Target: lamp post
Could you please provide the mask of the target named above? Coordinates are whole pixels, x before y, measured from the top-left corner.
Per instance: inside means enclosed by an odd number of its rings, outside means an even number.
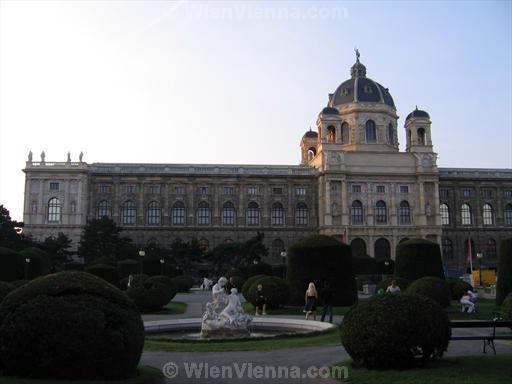
[[[286,277],[286,264],[287,252],[283,249],[280,254],[282,259],[283,269],[283,279],[287,278]]]
[[[25,280],[28,280],[29,266],[29,265],[31,261],[31,259],[29,258],[25,258]]]
[[[384,260],[385,270],[385,274],[388,274],[389,272],[389,266],[390,264],[388,260],[386,260],[385,262]]]
[[[160,258],[161,270],[161,275],[164,275],[164,270],[165,260],[162,256],[162,258]]]
[[[478,251],[476,255],[479,262],[479,285],[482,286],[482,265],[483,253]]]
[[[143,259],[145,256],[145,251],[141,248],[139,251],[139,255],[141,259],[140,260],[140,273],[142,276],[143,272]]]

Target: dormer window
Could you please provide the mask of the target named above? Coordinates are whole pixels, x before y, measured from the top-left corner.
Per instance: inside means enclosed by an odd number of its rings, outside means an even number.
[[[341,89],[342,96],[343,95],[349,95],[350,92],[349,89],[344,87],[344,88]]]
[[[368,93],[369,94],[373,93],[373,88],[369,85],[365,85],[364,88],[364,93]]]

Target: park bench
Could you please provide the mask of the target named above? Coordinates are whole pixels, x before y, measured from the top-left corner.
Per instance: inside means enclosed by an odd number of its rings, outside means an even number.
[[[494,344],[494,340],[512,340],[512,334],[504,335],[496,335],[496,328],[512,328],[512,321],[506,321],[496,317],[494,320],[452,320],[450,323],[452,329],[459,328],[487,328],[488,332],[477,335],[452,335],[451,340],[483,340],[483,353],[486,353],[486,348],[488,347],[492,349],[495,355],[496,353],[496,349]]]

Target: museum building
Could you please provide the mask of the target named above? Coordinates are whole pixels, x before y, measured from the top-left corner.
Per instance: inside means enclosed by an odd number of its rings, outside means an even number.
[[[431,120],[428,113],[417,108],[405,118],[406,149],[400,153],[397,133],[398,115],[389,89],[366,76],[366,68],[358,59],[351,68],[351,78],[343,82],[328,98],[328,103],[318,116],[315,130],[306,131],[300,142],[301,161],[299,165],[136,164],[96,163],[72,162],[69,155],[66,162],[46,162],[43,151],[40,162],[33,161],[31,153],[24,169],[26,176],[24,206],[25,232],[41,239],[64,232],[77,244],[87,220],[107,216],[113,219],[134,242],[142,247],[152,244],[167,246],[178,238],[186,242],[196,237],[205,249],[227,242],[244,241],[262,231],[270,251],[268,263],[281,264],[280,253],[302,237],[314,234],[325,234],[351,244],[355,254],[367,254],[378,259],[394,258],[396,246],[406,239],[417,237],[429,239],[441,245],[446,268],[464,269],[469,242],[474,253],[483,254],[484,266],[495,267],[500,240],[512,233],[512,169],[484,169],[438,168],[431,138]]]

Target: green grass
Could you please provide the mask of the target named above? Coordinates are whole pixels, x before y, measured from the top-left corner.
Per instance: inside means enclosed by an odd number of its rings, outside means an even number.
[[[447,310],[450,320],[493,320],[493,311],[497,310],[500,307],[497,307],[494,299],[479,299],[476,303],[476,308],[477,312],[469,314],[461,312],[461,303],[457,300],[452,300],[450,307],[447,308]]]
[[[159,384],[164,382],[164,378],[161,370],[147,366],[139,366],[137,376],[126,380],[114,381],[90,380],[84,380],[70,381],[74,384],[121,384],[119,383],[128,384]],[[52,380],[32,379],[28,379],[9,377],[4,377],[0,376],[0,384],[67,384],[71,382],[68,380]]]
[[[172,301],[164,307],[166,314],[181,314],[185,313],[187,308],[187,304],[183,302],[172,302]]]
[[[145,341],[144,350],[149,351],[191,352],[214,352],[268,350],[272,350],[285,348],[312,347],[340,344],[339,334],[337,328],[329,331],[310,335],[296,335],[280,336],[272,338],[253,339],[247,340],[242,339],[231,341],[232,340],[220,341],[176,341],[167,339],[147,337]]]
[[[266,311],[268,315],[295,315],[306,316],[303,312],[303,306],[285,306],[287,307],[271,310]],[[345,315],[351,307],[333,307],[333,315]],[[255,310],[254,306],[248,302],[244,302],[242,305],[244,311],[252,315],[254,314]],[[319,316],[321,316],[323,309],[320,305],[317,309],[317,321]]]
[[[472,356],[452,358],[447,358],[437,361],[431,363],[428,368],[399,371],[395,370],[377,371],[360,368],[352,368],[349,361],[338,364],[336,365],[348,367],[348,378],[340,382],[355,384],[380,384],[384,383],[403,384],[496,384],[509,383],[512,376],[512,355],[489,355],[485,356]]]

